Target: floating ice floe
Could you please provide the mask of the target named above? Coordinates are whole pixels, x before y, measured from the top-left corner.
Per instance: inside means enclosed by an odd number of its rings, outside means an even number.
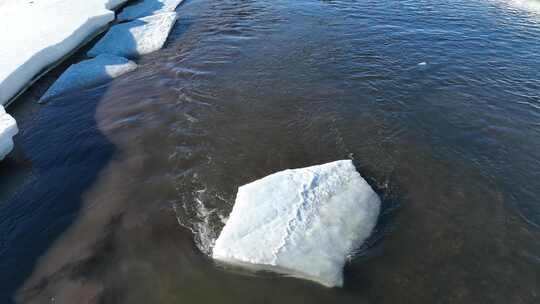
[[[114,12],[107,9],[126,1],[124,0],[82,0],[78,1],[68,0],[35,0],[31,1],[19,0],[6,0],[0,3],[0,104],[4,105],[29,84],[33,79],[74,50],[114,20]]]
[[[39,102],[43,102],[53,97],[72,90],[78,89],[105,82],[121,75],[127,73],[136,69],[137,64],[125,58],[107,54],[101,54],[96,57],[70,66],[56,81],[41,98]]]
[[[147,16],[168,12],[173,12],[184,0],[144,0],[140,2],[129,6],[123,9],[121,13],[117,17],[118,20],[121,21],[131,20]]]
[[[17,124],[14,118],[5,111],[4,107],[0,104],[0,160],[4,159],[6,155],[10,153],[14,147],[13,138],[18,132]]]
[[[129,22],[116,25],[112,27],[105,35],[87,54],[92,57],[102,54],[111,54],[125,57],[132,58],[158,50],[162,48],[175,22],[177,17],[176,13],[165,13],[146,17]]]
[[[234,264],[275,271],[297,277],[313,280],[329,287],[342,286],[343,280],[342,269],[349,255],[368,238],[376,223],[380,207],[380,200],[378,196],[356,170],[351,160],[342,160],[321,165],[298,169],[281,171],[246,185],[239,187],[235,204],[227,222],[216,242],[212,254],[215,259]]]

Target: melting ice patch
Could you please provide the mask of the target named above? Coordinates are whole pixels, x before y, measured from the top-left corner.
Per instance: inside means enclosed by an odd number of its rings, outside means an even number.
[[[70,66],[45,93],[40,100],[41,102],[71,90],[77,89],[104,82],[136,69],[137,65],[132,61],[125,58],[106,54],[102,54],[92,59],[86,60]]]
[[[343,280],[342,270],[348,255],[368,238],[376,223],[380,208],[380,200],[378,196],[357,171],[351,160],[343,160],[316,166],[278,172],[246,185],[239,187],[234,207],[225,226],[215,243],[212,254],[215,259],[239,265],[253,265],[257,268],[272,270],[315,281],[329,287],[342,286]]]
[[[170,32],[176,21],[177,15],[174,13],[165,13],[147,17],[124,23],[113,26],[105,35],[88,53],[91,58],[100,54],[111,54],[119,56],[131,58],[153,52],[162,48]]]
[[[155,14],[158,14],[168,12],[173,12],[184,0],[144,0],[140,2],[129,6],[124,9],[116,18],[120,21],[131,20]]]
[[[18,129],[17,124],[14,118],[5,111],[4,107],[0,104],[0,160],[3,160],[7,154],[9,154],[13,148],[14,144],[12,138],[18,133]]]

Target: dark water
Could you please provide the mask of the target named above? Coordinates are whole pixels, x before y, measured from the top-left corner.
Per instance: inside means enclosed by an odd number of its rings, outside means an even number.
[[[481,0],[424,1],[192,0],[179,7],[180,19],[164,49],[141,59],[139,69],[108,84],[58,97],[25,120],[18,141],[19,157],[0,165],[0,302],[57,303],[532,303],[540,302],[540,40],[540,15],[513,7],[504,2]],[[279,170],[310,165],[352,157],[357,167],[383,197],[384,211],[372,238],[345,267],[345,288],[328,289],[304,280],[224,268],[213,263],[207,255],[232,206],[238,186]]]

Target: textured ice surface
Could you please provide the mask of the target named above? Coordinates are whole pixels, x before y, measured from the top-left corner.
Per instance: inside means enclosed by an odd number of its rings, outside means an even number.
[[[106,8],[107,0],[86,0],[82,1],[64,0],[8,0],[3,2],[0,7],[0,104],[5,104],[31,81],[36,76],[47,67],[61,59],[114,19],[114,13]]]
[[[12,139],[18,132],[18,128],[15,119],[11,115],[7,114],[3,106],[0,104],[0,160],[3,160],[8,153],[13,149],[14,144]]]
[[[380,207],[380,200],[378,196],[356,170],[351,160],[342,160],[317,166],[278,172],[246,185],[239,187],[235,204],[227,222],[213,248],[213,258],[234,264],[247,265],[254,264],[263,269],[273,270],[294,276],[313,280],[330,287],[341,286],[343,281],[342,270],[348,255],[368,238],[376,223]]]
[[[176,13],[165,13],[146,17],[129,22],[116,25],[112,27],[105,35],[87,54],[92,57],[101,54],[111,54],[130,58],[137,57],[141,55],[153,52],[162,48],[176,20]]]
[[[117,17],[118,21],[131,20],[151,15],[163,13],[168,12],[173,12],[183,0],[144,0],[140,2],[129,6],[123,9],[123,10]]]
[[[102,54],[96,57],[70,66],[56,81],[47,91],[42,97],[40,101],[45,101],[50,98],[68,91],[89,86],[107,81],[133,70],[138,66],[135,63],[125,58],[107,54]]]

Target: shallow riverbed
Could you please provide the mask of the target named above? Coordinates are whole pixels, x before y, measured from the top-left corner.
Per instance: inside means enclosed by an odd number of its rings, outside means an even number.
[[[540,51],[540,15],[501,1],[478,0],[362,1],[337,1],[188,0],[178,9],[180,18],[163,50],[141,58],[138,69],[105,85],[58,97],[42,107],[15,106],[15,112],[22,124],[14,159],[0,163],[0,302],[53,303],[535,303],[540,298]],[[328,289],[311,282],[268,273],[253,273],[216,264],[207,256],[232,206],[238,186],[285,168],[300,167],[352,157],[356,166],[383,198],[383,211],[375,233],[346,266],[344,288]]]

